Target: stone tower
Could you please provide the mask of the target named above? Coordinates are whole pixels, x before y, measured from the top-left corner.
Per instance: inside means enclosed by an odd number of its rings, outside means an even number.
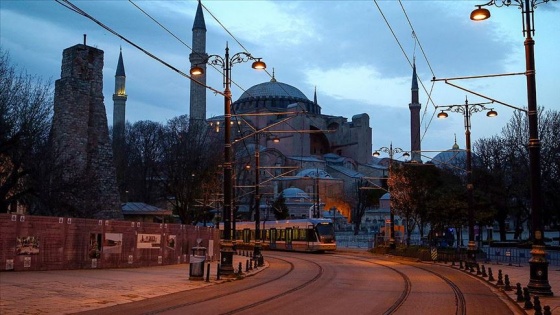
[[[124,65],[122,55],[122,48],[119,55],[115,78],[115,88],[113,96],[113,141],[112,145],[116,170],[117,180],[120,196],[126,196],[126,188],[124,184],[125,180],[126,159],[125,150],[125,114],[127,97],[126,92],[126,78]]]
[[[411,162],[415,162],[422,163],[421,156],[420,123],[420,114],[421,104],[419,103],[418,86],[417,76],[415,62],[414,60],[413,65],[413,70],[411,92],[411,104],[410,102],[409,107],[411,114],[411,124],[410,122],[411,130]]]
[[[188,56],[192,67],[197,66],[201,67],[205,72],[201,75],[197,75],[195,79],[203,84],[201,85],[191,80],[190,85],[190,122],[205,122],[206,118],[206,68],[206,63],[208,56],[206,52],[206,29],[204,17],[200,0],[199,0],[197,9],[192,29],[192,53]]]
[[[113,219],[121,219],[122,215],[117,187],[114,164],[109,134],[102,90],[103,86],[103,51],[86,45],[84,36],[84,44],[79,44],[64,50],[61,71],[61,78],[55,81],[54,111],[51,138],[58,165],[63,165],[63,181],[68,183],[68,190],[64,196],[64,202],[71,211],[82,216],[89,217]]]

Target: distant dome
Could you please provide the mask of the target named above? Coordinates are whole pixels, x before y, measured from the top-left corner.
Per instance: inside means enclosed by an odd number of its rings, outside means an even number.
[[[282,192],[283,197],[287,199],[291,199],[300,198],[310,199],[309,195],[302,190],[298,188],[294,187],[289,187],[291,188],[284,189]]]
[[[452,171],[462,171],[466,169],[466,165],[467,153],[465,149],[460,149],[456,142],[455,142],[451,149],[442,152],[436,155],[431,161],[434,165],[440,168],[454,169]],[[480,164],[480,159],[474,154],[472,154],[472,166]]]

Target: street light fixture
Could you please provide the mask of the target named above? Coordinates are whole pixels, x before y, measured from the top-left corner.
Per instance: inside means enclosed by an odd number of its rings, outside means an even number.
[[[530,268],[530,280],[527,287],[531,293],[542,295],[553,295],[548,279],[548,263],[546,259],[546,253],[543,238],[543,230],[541,214],[541,191],[540,140],[538,134],[538,119],[536,89],[534,47],[535,43],[532,37],[535,31],[533,26],[534,22],[534,10],[539,4],[557,0],[513,0],[521,10],[523,23],[523,30],[525,51],[527,92],[528,104],[527,108],[529,131],[529,142],[528,146],[529,152],[530,174],[531,209],[532,239],[533,243],[529,262]],[[492,0],[482,5],[477,5],[479,11],[484,6],[488,6],[495,5],[496,7],[509,6],[512,4],[512,0],[503,0],[499,2]],[[483,20],[490,17],[490,13],[487,9],[483,9],[489,12],[487,15],[478,13],[471,13],[471,19],[476,20]]]
[[[220,248],[221,255],[220,274],[228,276],[234,274],[233,261],[233,248],[231,224],[232,216],[232,168],[231,145],[231,103],[232,103],[230,86],[231,84],[231,67],[235,64],[253,60],[252,68],[260,70],[265,69],[267,65],[261,59],[253,57],[250,53],[244,52],[240,52],[235,54],[230,57],[229,52],[229,48],[226,42],[225,54],[224,58],[218,55],[210,55],[202,62],[221,67],[223,71],[224,99],[224,172],[223,187],[224,203],[223,207],[224,235]],[[204,74],[204,69],[198,65],[191,68],[190,73],[194,76]]]
[[[448,116],[447,111],[453,112],[462,113],[464,117],[466,144],[466,168],[467,186],[466,184],[467,194],[468,220],[468,231],[469,239],[467,251],[467,263],[473,266],[476,262],[476,246],[474,234],[474,220],[473,197],[472,168],[472,157],[470,132],[471,124],[471,115],[476,112],[487,111],[487,117],[493,117],[497,116],[497,112],[492,109],[486,108],[484,105],[493,103],[492,102],[469,104],[467,99],[465,99],[465,104],[455,105],[438,106],[437,108],[445,108],[436,116],[439,118],[447,118]]]
[[[389,170],[388,179],[391,178],[392,170],[393,158],[394,154],[403,153],[402,157],[408,157],[411,155],[404,150],[400,148],[393,148],[392,142],[389,147],[382,147],[378,150],[377,150],[372,154],[375,158],[380,156],[380,151],[384,152],[389,154],[390,163],[389,164]],[[390,219],[390,235],[389,246],[391,250],[396,248],[395,240],[394,221],[394,213],[391,201],[389,201]],[[388,189],[387,191],[390,195],[390,189],[388,184]]]

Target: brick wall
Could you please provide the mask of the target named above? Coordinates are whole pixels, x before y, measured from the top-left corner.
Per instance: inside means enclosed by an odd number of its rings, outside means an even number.
[[[0,214],[0,270],[14,270],[18,271],[33,270],[80,269],[103,268],[123,268],[188,263],[192,247],[197,246],[197,239],[201,240],[200,246],[208,248],[208,259],[217,259],[219,255],[219,232],[215,229],[178,224],[104,220],[58,217],[48,217],[11,214]]]

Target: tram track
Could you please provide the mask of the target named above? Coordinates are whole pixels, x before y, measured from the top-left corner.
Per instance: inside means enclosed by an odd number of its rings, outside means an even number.
[[[384,267],[392,270],[400,275],[404,282],[404,288],[401,293],[401,294],[395,301],[383,314],[388,315],[395,314],[399,308],[405,304],[411,293],[412,287],[412,283],[409,277],[404,273],[397,269],[382,263],[376,262],[357,256],[350,254],[333,254],[333,256],[349,258],[350,257],[354,260],[366,262]],[[454,293],[455,299],[455,315],[466,315],[467,313],[465,296],[457,285],[447,277],[437,273],[432,270],[414,264],[403,262],[399,262],[399,264],[422,270],[431,274],[441,279],[451,288]]]
[[[287,271],[273,278],[246,287],[233,292],[228,292],[210,296],[206,298],[188,302],[176,304],[172,306],[141,313],[144,315],[148,315],[159,314],[191,306],[216,300],[258,288],[278,281],[286,277],[295,270],[295,264],[286,259],[271,255],[266,257],[282,261],[290,266]],[[318,272],[310,279],[301,284],[282,293],[268,298],[259,300],[239,308],[227,311],[219,314],[234,314],[242,312],[263,304],[277,299],[293,293],[304,288],[321,278],[323,274],[323,267],[317,263],[311,260],[300,258],[299,257],[295,259],[303,260],[314,265],[318,268]]]

